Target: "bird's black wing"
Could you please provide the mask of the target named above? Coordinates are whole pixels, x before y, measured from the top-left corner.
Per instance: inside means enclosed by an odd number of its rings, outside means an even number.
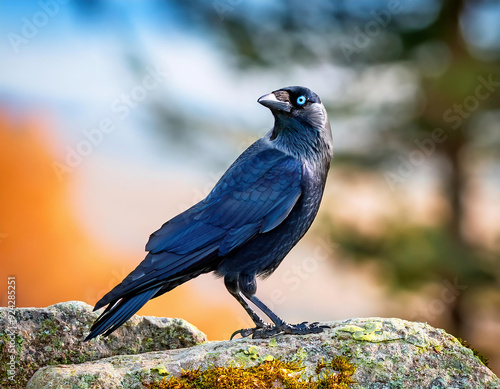
[[[240,246],[246,243],[260,233],[265,233],[276,227],[288,216],[301,194],[302,165],[298,160],[276,149],[266,149],[249,155],[244,153],[228,170],[207,197],[202,201],[164,224],[159,230],[152,234],[146,246],[148,254],[141,264],[118,285],[97,303],[95,309],[110,304],[103,315],[110,315],[109,309],[120,299],[128,301],[135,300],[142,304],[136,309],[136,304],[129,303],[135,310],[128,318],[159,291],[165,292],[170,284],[174,287],[206,271],[213,270],[214,266],[220,262],[220,258]],[[149,294],[146,301],[136,295]]]
[[[267,149],[240,163],[236,163],[228,170],[205,200],[191,210],[187,211],[189,215],[181,214],[163,225],[161,229],[152,234],[145,250],[155,253],[166,251],[182,254],[187,254],[206,244],[217,241],[218,256],[222,256],[246,242],[258,233],[264,233],[270,231],[282,222],[290,212],[301,194],[302,167],[299,161],[275,149]]]

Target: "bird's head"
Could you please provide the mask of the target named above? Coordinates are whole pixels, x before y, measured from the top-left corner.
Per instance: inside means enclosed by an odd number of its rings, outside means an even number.
[[[295,145],[299,146],[303,149],[308,146],[325,149],[331,156],[332,142],[332,138],[330,126],[326,110],[323,105],[318,95],[306,87],[296,86],[290,86],[272,92],[259,98],[258,102],[271,110],[275,118],[275,125],[270,136],[271,140],[280,140],[291,148]],[[319,146],[318,142],[323,143],[323,146]]]

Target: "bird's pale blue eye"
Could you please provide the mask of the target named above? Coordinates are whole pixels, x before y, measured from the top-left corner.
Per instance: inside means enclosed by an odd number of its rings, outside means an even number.
[[[298,97],[297,100],[297,104],[300,105],[301,105],[305,104],[306,100],[306,97],[302,95]]]

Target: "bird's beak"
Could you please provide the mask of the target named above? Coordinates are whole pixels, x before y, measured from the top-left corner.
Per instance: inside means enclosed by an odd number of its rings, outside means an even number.
[[[290,112],[291,108],[290,104],[286,102],[281,101],[277,99],[275,94],[274,93],[270,93],[268,94],[263,96],[258,99],[257,102],[268,108],[272,111],[279,111]]]

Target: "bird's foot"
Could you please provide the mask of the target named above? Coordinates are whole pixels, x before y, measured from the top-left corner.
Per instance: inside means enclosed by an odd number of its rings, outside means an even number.
[[[323,332],[325,328],[331,328],[326,325],[321,325],[317,322],[311,323],[304,322],[302,323],[293,325],[286,323],[280,324],[279,326],[267,324],[262,327],[258,327],[243,329],[236,331],[232,334],[230,339],[239,334],[242,338],[250,336],[254,339],[265,339],[280,334],[304,335]]]
[[[293,324],[284,323],[279,325],[279,329],[286,334],[301,335],[319,333],[323,332],[327,328],[331,328],[326,325],[322,325],[318,322],[310,323],[304,322],[299,324]]]

